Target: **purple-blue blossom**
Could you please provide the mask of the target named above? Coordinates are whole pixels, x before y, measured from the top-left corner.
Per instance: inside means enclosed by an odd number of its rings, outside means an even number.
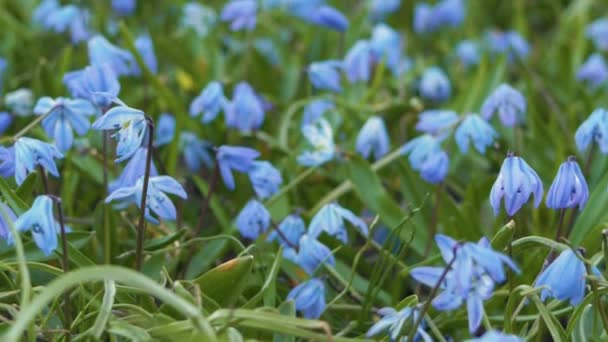
[[[469,144],[472,144],[479,153],[484,154],[487,148],[493,144],[498,135],[494,128],[486,121],[476,114],[468,114],[461,122],[457,129],[455,130],[454,137],[461,152],[466,153],[468,152]]]
[[[36,139],[25,137],[21,137],[14,143],[15,162],[14,166],[15,176],[15,180],[18,185],[21,185],[29,173],[35,172],[38,165],[42,167],[52,175],[59,178],[59,173],[54,159],[59,158],[63,158],[63,156],[56,146]]]
[[[304,109],[303,115],[301,123],[301,129],[303,129],[306,125],[313,124],[326,113],[326,112],[335,108],[334,102],[324,99],[320,99],[311,101]]]
[[[70,99],[61,97],[54,99],[47,97],[43,97],[38,100],[33,110],[36,115],[46,115],[42,121],[42,125],[48,136],[55,139],[55,143],[61,152],[66,152],[72,145],[74,137],[73,131],[82,136],[86,134],[90,127],[89,117],[95,114],[96,110],[89,101],[82,99]]]
[[[0,145],[0,176],[7,178],[11,177],[15,175],[15,150],[14,146],[6,147]]]
[[[134,186],[139,179],[144,176],[146,167],[146,161],[148,150],[144,147],[140,147],[133,155],[126,165],[117,179],[109,183],[108,190],[110,193],[120,188],[126,188]],[[150,177],[158,176],[158,172],[153,160],[152,159],[150,166]]]
[[[210,142],[200,139],[193,132],[183,131],[180,135],[179,145],[183,155],[186,165],[191,171],[196,172],[204,165],[209,168],[213,165],[213,159],[210,152],[212,145]]]
[[[175,135],[176,125],[176,120],[174,116],[170,114],[166,113],[162,113],[159,117],[155,126],[154,145],[156,147],[164,146],[171,143]]]
[[[430,67],[424,71],[420,80],[419,90],[422,97],[434,102],[442,102],[448,100],[451,94],[451,86],[450,81],[445,73],[439,67]]]
[[[254,166],[253,161],[261,154],[257,151],[247,147],[222,145],[218,148],[216,156],[217,161],[222,178],[227,188],[231,190],[235,189],[234,177],[231,170],[234,170],[243,173],[249,172]]]
[[[598,143],[597,144],[603,154],[608,153],[608,111],[603,108],[596,108],[590,115],[578,128],[575,134],[575,140],[578,150],[582,152],[587,149],[592,142]]]
[[[154,46],[153,42],[151,38],[148,34],[144,34],[137,37],[135,41],[135,47],[137,51],[141,56],[146,66],[151,72],[156,74],[158,71],[158,64],[156,56],[154,50]],[[138,75],[142,73],[138,65],[134,62],[133,69],[134,67],[133,74]]]
[[[227,103],[227,101],[224,95],[221,83],[214,81],[208,84],[195,99],[191,102],[189,110],[191,116],[196,117],[202,113],[201,121],[205,124],[214,120]]]
[[[385,331],[389,337],[391,341],[398,341],[398,338],[407,334],[407,330],[404,329],[409,321],[411,325],[418,320],[420,314],[418,307],[406,307],[399,311],[396,310],[390,307],[385,307],[378,310],[378,314],[382,317],[370,328],[366,334],[367,337],[375,336]],[[424,329],[425,324],[423,323],[418,326],[414,339],[418,340],[422,339],[426,342],[434,341],[432,339]]]
[[[0,202],[0,239],[7,241],[11,238],[11,234],[9,224],[13,224],[17,220],[17,216],[11,208],[3,202]]]
[[[449,159],[446,152],[441,149],[440,140],[428,134],[425,134],[412,140],[401,147],[401,154],[409,154],[408,159],[412,168],[413,169],[420,172],[422,178],[428,182],[433,184],[441,182],[447,174],[449,163]]]
[[[19,216],[14,223],[16,230],[22,232],[27,231],[31,231],[34,241],[40,250],[47,256],[51,255],[53,251],[57,248],[58,242],[57,236],[60,231],[59,225],[55,219],[53,213],[53,199],[46,195],[39,195],[34,201],[30,209],[29,209]],[[12,245],[12,235],[8,235],[8,243]]]
[[[21,88],[14,91],[7,93],[4,98],[4,105],[15,115],[23,117],[28,116],[33,113],[31,112],[34,100],[32,90],[25,88]]]
[[[378,116],[373,116],[369,118],[361,129],[356,140],[356,150],[366,159],[373,155],[374,159],[377,160],[388,153],[390,148],[390,139],[386,127],[382,118]]]
[[[310,64],[307,69],[308,77],[314,88],[321,90],[327,90],[335,92],[340,92],[342,91],[340,70],[343,69],[343,65],[341,61],[333,60],[326,60],[328,61],[316,62]]]
[[[254,161],[252,169],[248,173],[252,185],[257,196],[261,199],[266,199],[277,193],[283,181],[281,174],[269,161]]]
[[[586,36],[592,40],[596,48],[600,50],[604,51],[608,50],[608,19],[602,18],[594,21],[587,26],[586,31]]]
[[[225,105],[226,126],[235,128],[241,132],[246,133],[259,129],[263,124],[265,116],[265,107],[262,99],[247,82],[240,82],[235,86],[232,100]]]
[[[503,83],[496,88],[485,100],[481,108],[481,116],[486,120],[490,120],[495,113],[498,112],[500,120],[504,126],[511,127],[524,121],[527,105],[524,97],[520,92],[509,85]]]
[[[581,211],[589,198],[589,189],[584,176],[575,158],[572,155],[568,160],[561,164],[555,178],[548,191],[546,198],[546,204],[548,208],[557,209],[573,208],[578,206]]]
[[[133,14],[135,10],[137,5],[137,1],[135,0],[112,0],[111,5],[112,5],[112,9],[118,14],[123,16],[127,16]]]
[[[378,23],[373,29],[371,38],[369,42],[369,46],[373,61],[377,64],[378,63],[383,62],[395,76],[399,76],[402,60],[402,56],[403,40],[400,34],[389,26],[383,23]]]
[[[246,30],[250,31],[254,29],[256,25],[257,15],[257,0],[233,0],[226,4],[223,8],[220,15],[221,20],[225,22],[230,22],[230,29],[233,31]]]
[[[367,225],[364,221],[349,210],[342,207],[336,203],[329,203],[322,207],[315,215],[312,219],[309,226],[309,235],[313,238],[317,238],[323,231],[329,235],[332,236],[345,243],[348,241],[348,235],[346,230],[345,221],[349,222],[352,225],[364,236],[368,236],[368,229]]]
[[[368,3],[369,13],[371,18],[376,21],[382,21],[385,17],[398,10],[401,4],[401,0],[369,0]]]
[[[96,130],[118,130],[112,135],[117,141],[116,154],[118,158],[114,161],[118,163],[130,158],[142,144],[144,138],[148,130],[148,124],[145,115],[143,111],[125,106],[118,106],[111,109],[101,116],[92,124],[92,128]]]
[[[80,70],[70,72],[65,74],[63,78],[63,82],[69,90],[73,97],[82,98],[86,99],[101,109],[105,109],[118,99],[118,95],[120,91],[120,84],[115,73],[109,64],[103,64],[101,65],[92,65]]]
[[[590,85],[592,89],[598,88],[605,83],[608,78],[608,66],[605,61],[604,57],[599,53],[594,53],[581,65],[577,72],[576,77],[578,81],[584,82]]]
[[[498,176],[491,190],[490,197],[490,203],[496,216],[499,212],[503,198],[506,211],[509,216],[513,216],[529,199],[531,195],[534,195],[534,206],[538,207],[542,199],[543,191],[543,185],[541,180],[538,175],[522,158],[509,153],[502,165]]]
[[[313,275],[318,268],[323,264],[335,265],[335,259],[330,249],[315,238],[315,237],[305,234],[301,236],[299,243],[299,249],[296,260],[298,265],[304,269],[308,274]]]
[[[478,45],[474,42],[470,40],[464,40],[459,43],[456,48],[456,55],[461,63],[465,68],[469,68],[473,66],[478,65],[480,61],[480,53]]]
[[[266,232],[270,226],[271,222],[270,214],[263,204],[253,198],[244,206],[236,218],[236,225],[242,237],[252,240],[255,240],[262,234]]]
[[[315,319],[319,318],[325,309],[325,287],[322,281],[317,278],[313,278],[300,284],[291,290],[286,299],[295,301],[295,308],[302,313],[303,317],[310,319]]]
[[[584,297],[587,271],[584,262],[570,249],[566,249],[548,266],[543,270],[534,283],[534,287],[546,287],[541,292],[541,301],[549,297],[555,298],[561,301],[569,300],[571,305],[576,305],[580,303]]]
[[[347,77],[350,83],[361,82],[368,82],[370,77],[372,64],[371,63],[371,48],[369,42],[365,40],[358,40],[347,53],[342,64]]]
[[[4,111],[0,111],[0,135],[4,133],[11,125],[13,121],[13,116],[9,113]]]
[[[302,153],[297,157],[297,161],[300,165],[307,166],[319,166],[333,159],[335,155],[335,146],[333,138],[333,130],[329,123],[323,118],[319,118],[313,123],[302,127],[302,133],[308,142],[309,148]]]
[[[432,110],[427,110],[419,114],[415,128],[419,131],[425,133],[438,136],[442,136],[446,134],[448,130],[457,124],[460,120],[458,115],[455,111],[449,110],[438,110],[430,109]]]
[[[87,41],[89,60],[90,64],[102,65],[107,63],[117,76],[128,75],[134,75],[136,63],[134,56],[128,51],[120,48],[112,44],[104,37],[100,35],[96,35]]]

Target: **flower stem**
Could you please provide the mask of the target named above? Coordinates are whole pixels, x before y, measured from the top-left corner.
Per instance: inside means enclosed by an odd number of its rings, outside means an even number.
[[[64,273],[70,272],[69,271],[68,242],[67,241],[63,212],[62,205],[62,200],[57,196],[51,196],[56,204],[57,206],[57,212],[59,221],[61,238],[62,244],[62,265]],[[68,291],[64,295],[64,309],[65,329],[68,330],[67,336],[69,341],[69,333],[72,322],[70,306],[70,296]]]
[[[43,166],[41,165],[39,165],[39,169],[41,178],[43,185],[44,190],[44,194],[49,194],[48,180],[47,179],[45,170]]]
[[[199,237],[202,231],[205,222],[206,214],[208,210],[211,198],[214,192],[218,182],[220,172],[219,167],[219,163],[216,161],[212,176],[209,183],[209,187],[208,192],[204,200],[201,205],[200,214],[198,222],[193,234],[194,237]]]
[[[14,135],[11,138],[11,139],[13,143],[18,139],[27,133],[38,124],[52,112],[54,108],[52,108],[52,109],[42,115],[39,116],[32,121],[26,126]]]
[[[146,204],[148,187],[153,149],[154,124],[151,118],[146,117],[146,122],[148,126],[148,149],[147,153],[141,201],[140,207],[141,213],[137,231],[136,252],[136,270],[141,271],[143,264],[142,254],[145,231],[146,223],[145,225]]]
[[[563,234],[563,229],[564,225],[563,223],[566,211],[566,209],[564,208],[560,209],[560,210],[557,228],[556,233],[555,241],[559,242],[562,235],[566,235],[568,234]]]
[[[105,264],[111,264],[112,257],[111,252],[112,248],[111,247],[112,242],[111,239],[112,234],[111,229],[109,222],[109,210],[108,206],[105,202],[105,200],[102,201],[103,211],[103,220],[104,242],[104,260]],[[107,196],[108,186],[108,165],[107,161],[108,149],[108,134],[105,130],[102,133],[102,156],[103,184],[103,188],[104,200]]]
[[[431,249],[433,241],[434,241],[434,237],[437,231],[437,225],[440,205],[442,194],[443,187],[444,187],[442,182],[436,187],[435,198],[435,204],[433,208],[430,225],[429,226],[429,233],[426,245],[424,251],[423,255],[423,259],[426,259]]]

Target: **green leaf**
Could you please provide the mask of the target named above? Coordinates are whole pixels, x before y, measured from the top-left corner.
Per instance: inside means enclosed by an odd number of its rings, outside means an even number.
[[[17,215],[19,215],[28,209],[29,207],[9,186],[7,182],[2,178],[0,176],[0,192],[4,197],[10,207],[14,210]]]
[[[33,190],[36,185],[38,177],[38,173],[37,172],[33,172],[29,174],[28,174],[26,178],[22,184],[20,185],[16,191],[16,195],[20,198],[31,198]]]
[[[293,300],[289,300],[282,303],[278,308],[280,314],[291,317],[296,317],[295,303]],[[276,333],[273,336],[273,342],[295,342],[295,338],[296,337],[282,334]]]
[[[186,230],[183,229],[167,236],[160,237],[147,240],[144,244],[144,249],[148,251],[153,251],[165,247],[169,245],[180,238],[185,234]]]
[[[209,271],[192,281],[200,287],[201,292],[221,305],[227,306],[234,303],[241,293],[250,275],[253,265],[253,256],[245,256],[233,259],[226,262]]]
[[[589,200],[577,219],[575,224],[570,234],[569,239],[575,247],[586,241],[585,245],[588,249],[592,247],[598,247],[601,241],[599,235],[602,228],[602,224],[608,221],[608,210],[606,210],[605,205],[608,201],[608,191],[605,190],[608,186],[608,173],[606,173],[599,183],[591,193]]]
[[[565,332],[563,328],[557,319],[552,315],[544,304],[536,294],[530,295],[530,297],[536,306],[538,310],[540,315],[545,323],[551,335],[554,342],[568,341]]]
[[[75,250],[85,247],[93,236],[91,232],[72,232],[67,234],[67,238],[70,252],[74,247],[74,260],[70,255],[70,259],[75,262],[86,264],[88,263],[81,258],[83,255]],[[26,260],[30,261],[48,261],[57,259],[60,255],[60,253],[54,253],[48,256],[45,255],[37,246],[34,241],[23,242]],[[15,253],[14,249],[3,242],[0,248],[0,259],[15,260]],[[57,250],[58,252],[60,247],[59,245]],[[84,266],[83,264],[78,266]]]

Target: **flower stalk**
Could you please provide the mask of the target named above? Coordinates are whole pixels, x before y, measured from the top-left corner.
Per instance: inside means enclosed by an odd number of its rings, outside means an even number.
[[[140,209],[141,211],[140,218],[137,230],[136,245],[136,270],[141,271],[143,264],[143,245],[146,225],[145,221],[146,205],[148,186],[150,175],[151,162],[153,150],[154,126],[152,119],[146,116],[146,123],[149,129],[148,134],[147,152],[145,169],[141,200]]]

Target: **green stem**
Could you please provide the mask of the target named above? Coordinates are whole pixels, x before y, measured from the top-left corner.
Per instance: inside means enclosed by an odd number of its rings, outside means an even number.
[[[146,123],[149,129],[148,136],[148,149],[146,159],[145,172],[143,181],[142,194],[140,206],[141,213],[137,231],[136,252],[136,269],[141,272],[143,264],[143,259],[142,255],[146,224],[145,221],[147,196],[148,186],[150,175],[152,152],[153,147],[154,125],[151,118],[146,117]]]
[[[266,201],[265,206],[268,207],[270,206],[297,185],[313,173],[317,169],[314,167],[310,167],[312,168],[308,168],[301,173],[293,180],[288,184],[280,189],[279,191]]]
[[[37,117],[22,129],[10,138],[10,139],[13,143],[18,139],[27,133],[34,127],[38,124],[51,113],[53,109],[50,110],[44,114]]]

